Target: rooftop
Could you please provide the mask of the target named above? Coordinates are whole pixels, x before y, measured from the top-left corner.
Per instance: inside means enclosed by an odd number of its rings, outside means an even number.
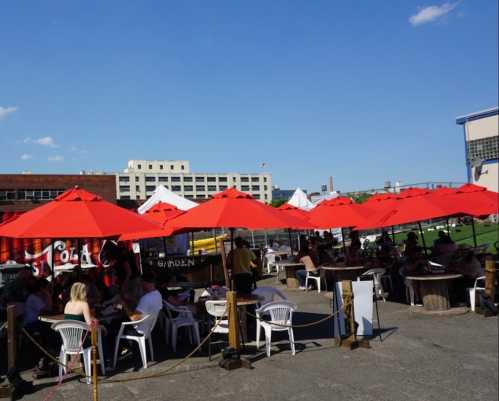
[[[495,107],[490,108],[480,111],[474,112],[469,114],[456,117],[456,124],[462,125],[463,124],[469,121],[471,121],[496,115],[498,115],[499,113],[499,107],[495,105]]]

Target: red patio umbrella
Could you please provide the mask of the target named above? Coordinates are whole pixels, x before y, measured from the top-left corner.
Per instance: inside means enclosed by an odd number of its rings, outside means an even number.
[[[319,203],[316,207],[331,206],[347,205],[354,204],[354,202],[351,198],[347,197],[335,197],[337,198],[326,199]]]
[[[310,213],[295,206],[285,203],[276,209],[286,214],[297,218],[302,219],[308,220],[310,216]]]
[[[167,221],[179,216],[185,212],[181,210],[175,206],[165,202],[159,202],[146,211],[143,216],[149,220],[159,224],[164,225]]]
[[[118,238],[121,234],[136,231],[158,229],[158,225],[137,214],[106,201],[99,196],[80,188],[76,187],[66,191],[50,202],[25,213],[14,220],[0,226],[0,236],[18,238]]]
[[[241,192],[234,188],[230,188],[222,192],[215,194],[212,199],[200,205],[185,212],[185,213],[170,221],[165,225],[165,229],[170,228],[175,232],[182,232],[207,229],[220,228],[242,228],[251,230],[280,229],[313,229],[312,225],[303,219],[288,215],[261,202],[254,199],[251,195]]]
[[[372,210],[369,205],[361,204],[357,204],[353,203],[340,203],[336,205],[327,205],[315,208],[310,212],[310,223],[319,228],[344,228],[357,226],[365,223],[368,217],[372,214]]]

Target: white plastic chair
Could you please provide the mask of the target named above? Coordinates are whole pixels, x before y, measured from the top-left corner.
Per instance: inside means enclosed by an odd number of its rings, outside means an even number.
[[[229,326],[228,317],[227,304],[226,300],[209,300],[205,302],[206,310],[208,314],[214,318],[214,324],[213,333],[225,334],[229,334]],[[209,360],[211,360],[211,335],[209,341],[209,345],[208,349],[209,353]]]
[[[56,322],[51,326],[53,330],[57,331],[61,336],[63,344],[62,344],[59,356],[60,365],[59,366],[59,378],[61,381],[62,376],[68,372],[65,366],[67,362],[67,356],[74,355],[82,355],[83,357],[87,385],[91,383],[91,346],[83,349],[84,334],[90,330],[86,323],[74,320],[66,320],[64,321]]]
[[[265,257],[266,266],[267,274],[271,274],[271,273],[274,267],[277,269],[276,261],[277,263],[278,258],[275,253],[274,251],[267,251],[264,257]]]
[[[121,326],[117,336],[113,361],[113,367],[116,367],[119,348],[120,340],[131,340],[138,343],[143,366],[146,370],[147,366],[147,360],[146,339],[148,342],[151,356],[151,360],[154,360],[154,353],[151,335],[158,317],[158,313],[146,315],[138,320],[121,323]],[[139,334],[139,335],[126,334],[125,329],[130,326],[134,327]]]
[[[259,316],[269,315],[270,320],[260,320],[260,324],[265,333],[266,351],[267,357],[270,357],[271,349],[271,337],[272,331],[287,331],[292,352],[292,355],[295,355],[294,333],[292,327],[292,315],[295,310],[296,312],[296,305],[285,301],[278,301],[276,302],[270,302],[258,309],[257,312]],[[256,347],[259,348],[259,332],[256,341]]]
[[[309,280],[315,280],[318,293],[322,292],[321,291],[321,284],[322,278],[320,272],[320,267],[316,267],[310,256],[303,256],[300,260],[305,266],[306,274],[305,283],[305,287],[308,292],[308,284]]]
[[[386,296],[382,282],[382,278],[386,273],[386,269],[382,268],[373,268],[363,273],[361,276],[366,277],[372,277],[374,285],[374,291],[376,296],[382,298],[385,303],[386,299]]]
[[[253,290],[252,295],[258,297],[259,301],[256,305],[257,309],[255,313],[257,317],[256,322],[256,336],[258,342],[260,335],[261,330],[260,319],[263,317],[259,314],[258,309],[270,302],[282,300],[287,301],[286,295],[279,290],[273,287],[263,286]]]
[[[473,288],[468,288],[468,292],[469,294],[471,311],[475,312],[476,306],[476,298],[477,292],[480,292],[485,291],[485,287],[478,286],[478,282],[484,280],[485,280],[485,276],[479,276],[475,281]]]
[[[169,328],[171,331],[171,343],[173,351],[176,352],[178,329],[185,327],[188,329],[189,338],[192,344],[195,339],[196,345],[200,345],[199,323],[194,318],[191,310],[185,306],[175,306],[166,301],[162,301],[166,310],[167,316],[166,335],[167,343],[169,338]],[[173,318],[173,312],[178,314]]]

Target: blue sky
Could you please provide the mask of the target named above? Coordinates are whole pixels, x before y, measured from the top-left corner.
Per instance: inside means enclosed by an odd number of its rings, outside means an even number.
[[[433,0],[372,2],[318,1],[76,1],[3,2],[0,11],[0,145],[2,149],[0,172],[31,172],[72,173],[84,170],[120,171],[129,159],[189,159],[193,172],[261,172],[260,163],[266,162],[276,184],[284,188],[299,186],[316,191],[332,174],[337,189],[348,190],[382,187],[384,181],[465,180],[463,129],[455,124],[455,116],[498,105],[497,1],[493,0],[446,2]]]

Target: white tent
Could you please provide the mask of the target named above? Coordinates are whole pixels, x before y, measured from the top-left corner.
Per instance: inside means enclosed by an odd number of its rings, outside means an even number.
[[[306,194],[299,188],[297,188],[294,193],[290,199],[287,203],[291,205],[304,210],[308,210],[312,209],[315,205],[308,199]]]
[[[329,193],[322,194],[312,197],[312,199],[311,199],[314,205],[314,207],[316,206],[323,201],[333,199],[339,197],[340,195],[338,192],[334,191],[332,192],[327,192]]]
[[[198,204],[194,202],[180,196],[174,193],[162,185],[159,185],[149,199],[141,205],[138,209],[138,214],[143,214],[149,209],[159,202],[164,202],[175,206],[179,209],[184,211],[192,208],[198,205]]]

